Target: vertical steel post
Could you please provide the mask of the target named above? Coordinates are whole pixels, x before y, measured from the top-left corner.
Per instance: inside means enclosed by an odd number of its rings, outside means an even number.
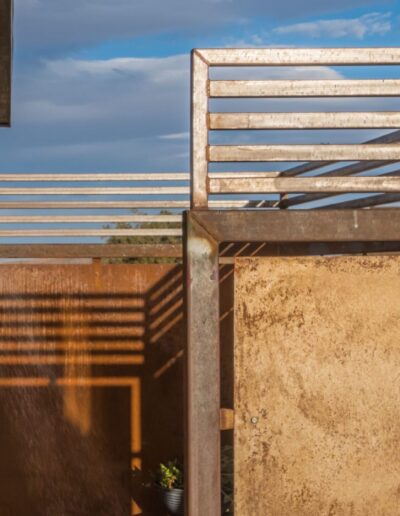
[[[187,212],[185,216],[185,268],[187,296],[186,300],[187,318],[186,379],[186,461],[185,512],[186,516],[221,516],[220,460],[220,367],[219,334],[219,289],[218,244],[203,227],[198,224],[193,213]]]
[[[197,209],[201,208],[206,209],[208,206],[208,188],[207,184],[208,178],[208,108],[209,68],[208,64],[197,50],[192,50],[191,75],[191,207]]]

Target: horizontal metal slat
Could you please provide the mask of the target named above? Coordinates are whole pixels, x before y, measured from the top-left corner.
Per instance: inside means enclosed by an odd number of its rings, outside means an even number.
[[[210,66],[304,66],[327,65],[395,65],[400,64],[400,48],[396,47],[389,48],[379,48],[245,48],[199,49],[195,50]]]
[[[256,97],[265,98],[306,97],[391,97],[400,96],[400,80],[395,79],[347,80],[271,80],[265,81],[261,80],[215,81],[210,81],[209,92],[211,98],[252,98]]]
[[[0,237],[13,237],[17,238],[22,237],[56,237],[60,236],[67,237],[99,237],[122,236],[151,236],[155,237],[162,236],[182,236],[182,229],[176,228],[142,229],[144,228],[136,229],[135,228],[129,229],[81,229],[26,229],[4,230],[0,230]]]
[[[400,127],[400,112],[344,112],[336,113],[330,112],[304,113],[294,112],[292,113],[212,113],[209,115],[210,129],[215,130],[222,130],[271,129],[277,130],[290,129],[341,129],[396,128]]]
[[[328,193],[369,192],[400,192],[400,177],[327,177],[283,178],[273,179],[237,179],[223,180],[219,179],[210,181],[210,193],[285,193],[298,193],[307,192],[311,193],[320,192]]]
[[[138,215],[116,216],[112,215],[108,216],[85,216],[81,215],[73,216],[4,216],[0,216],[0,224],[7,223],[156,223],[180,223],[182,219],[181,215],[167,215]]]
[[[371,160],[394,161],[400,160],[400,144],[358,144],[344,145],[328,144],[326,145],[248,145],[226,146],[222,145],[209,147],[209,160],[212,162],[251,162],[274,161],[278,162],[297,161],[367,161]]]
[[[0,210],[7,209],[7,210],[44,209],[77,209],[81,210],[86,209],[174,209],[189,209],[190,205],[189,201],[167,201],[159,200],[157,201],[132,201],[100,202],[95,201],[81,202],[77,202],[73,201],[67,202],[62,201],[58,202],[0,202]],[[238,200],[213,200],[209,201],[209,208],[221,208],[219,209],[253,207],[258,204],[262,203],[264,204],[269,201],[261,200],[256,201]]]
[[[46,173],[16,174],[0,173],[0,182],[9,182],[13,181],[18,182],[76,182],[129,181],[188,181],[191,176],[187,173],[95,173],[91,174],[83,173],[78,173],[68,174],[62,173],[58,174],[54,173],[50,174]]]
[[[87,188],[62,187],[58,188],[38,188],[34,187],[30,188],[0,188],[0,195],[188,195],[190,191],[188,187],[156,187],[123,187],[119,188],[111,187]]]

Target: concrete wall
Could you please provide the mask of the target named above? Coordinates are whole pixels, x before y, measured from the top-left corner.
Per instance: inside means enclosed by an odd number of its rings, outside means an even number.
[[[284,515],[338,515],[371,516],[400,514],[400,465],[398,448],[400,433],[400,345],[400,257],[336,257],[332,258],[263,258],[237,259],[235,267],[235,510],[239,516]]]
[[[163,514],[157,503],[153,489],[145,484],[151,482],[150,472],[160,462],[183,454],[183,389],[182,358],[184,343],[181,267],[172,265],[19,265],[0,265],[0,516],[102,516],[127,516],[131,514]],[[131,467],[142,469],[144,475],[130,476]]]

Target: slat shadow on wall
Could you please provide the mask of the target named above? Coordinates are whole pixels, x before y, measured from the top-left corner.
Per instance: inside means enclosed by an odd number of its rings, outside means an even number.
[[[1,428],[0,507],[2,516],[18,514],[43,515],[102,515],[158,514],[154,494],[149,486],[150,473],[159,461],[182,455],[182,383],[181,356],[183,352],[182,272],[178,265],[95,265],[1,265],[0,312],[0,410],[3,423]],[[144,475],[130,475],[131,468],[142,468]]]

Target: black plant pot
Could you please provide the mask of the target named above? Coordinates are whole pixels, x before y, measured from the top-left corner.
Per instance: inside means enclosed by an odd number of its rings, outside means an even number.
[[[165,489],[158,487],[159,492],[163,503],[165,507],[172,516],[184,516],[184,489]]]

